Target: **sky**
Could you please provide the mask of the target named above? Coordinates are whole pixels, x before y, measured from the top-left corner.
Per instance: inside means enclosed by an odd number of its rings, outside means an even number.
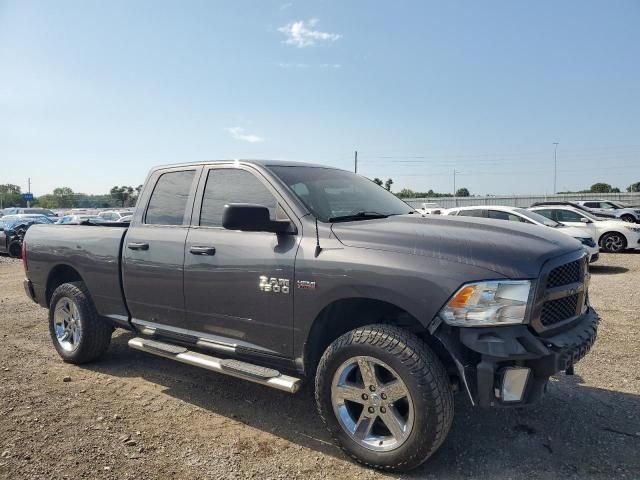
[[[514,1],[288,1],[38,0],[0,0],[0,183],[16,183],[26,190],[28,177],[37,196],[64,185],[82,193],[105,193],[114,185],[139,185],[153,165],[212,159],[265,158],[310,161],[353,170],[355,149],[359,151],[359,173],[369,177],[392,178],[394,192],[404,188],[452,192],[455,169],[457,187],[466,187],[474,194],[553,193],[555,141],[557,145],[557,190],[583,189],[600,180],[622,188],[640,180],[640,1]]]

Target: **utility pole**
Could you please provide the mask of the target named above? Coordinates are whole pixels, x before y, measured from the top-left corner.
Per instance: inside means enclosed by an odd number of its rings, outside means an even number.
[[[30,193],[31,191],[31,187],[30,178],[28,178],[28,192],[26,193]],[[27,200],[27,208],[30,208],[30,202],[31,201]]]
[[[358,169],[358,150],[354,151],[354,173],[357,173]]]
[[[557,149],[559,142],[553,142],[554,146],[554,178],[553,193],[556,194],[557,192],[556,183],[557,185]]]
[[[456,174],[461,172],[457,171],[454,167],[453,174],[453,192],[455,204],[455,206],[458,206],[458,201],[456,191],[457,193],[456,186]]]

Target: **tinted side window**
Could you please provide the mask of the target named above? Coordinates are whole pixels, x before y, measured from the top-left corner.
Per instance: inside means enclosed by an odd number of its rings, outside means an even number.
[[[557,221],[562,222],[580,222],[582,216],[575,212],[567,210],[558,210],[556,213],[557,217]]]
[[[247,203],[263,205],[268,208],[272,219],[274,219],[277,206],[277,202],[275,198],[263,184],[251,173],[245,170],[235,169],[213,169],[209,171],[203,197],[200,218],[200,226],[222,226],[222,218],[225,204],[234,203]]]
[[[535,210],[534,213],[536,213],[552,220],[556,220],[557,215],[555,215],[553,210],[548,209],[545,209],[541,210]]]
[[[478,217],[483,217],[483,210],[460,210],[457,215],[459,216]]]
[[[488,213],[488,218],[495,219],[505,220],[509,220],[509,214],[506,212],[499,211],[493,210],[489,210]]]
[[[194,169],[189,171],[170,172],[161,175],[158,180],[155,187],[150,200],[145,219],[145,224],[170,225],[182,225],[183,223],[188,198],[194,178],[195,173]],[[114,213],[113,217],[118,217]]]
[[[590,208],[600,208],[600,204],[597,202],[585,202],[584,205],[585,207]]]

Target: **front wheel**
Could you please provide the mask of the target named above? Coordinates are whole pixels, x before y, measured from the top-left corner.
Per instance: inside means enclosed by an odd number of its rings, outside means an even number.
[[[101,356],[108,349],[114,327],[98,316],[91,298],[83,282],[61,284],[53,293],[50,301],[49,318],[49,330],[55,348],[65,362],[79,364],[91,361]]]
[[[316,375],[316,401],[319,412],[326,426],[340,447],[349,455],[358,461],[372,467],[393,471],[405,471],[419,466],[435,452],[447,436],[453,417],[453,395],[445,368],[437,357],[424,342],[410,332],[389,325],[374,325],[356,329],[345,334],[332,343],[321,358]]]
[[[633,223],[637,222],[636,221],[636,219],[633,215],[629,214],[625,214],[621,216],[621,219],[626,222]]]
[[[611,232],[604,234],[600,241],[600,246],[607,252],[612,253],[616,253],[621,252],[627,248],[627,242],[625,237],[623,234],[616,232]]]

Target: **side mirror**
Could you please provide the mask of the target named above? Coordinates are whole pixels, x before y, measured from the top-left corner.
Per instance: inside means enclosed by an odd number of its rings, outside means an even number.
[[[280,234],[294,233],[293,225],[287,220],[271,220],[268,208],[262,205],[237,203],[235,204],[226,204],[224,210],[222,224],[225,229],[256,232],[258,231],[275,233]]]
[[[585,224],[592,223],[588,218],[582,217],[580,218],[580,222],[585,223]]]

